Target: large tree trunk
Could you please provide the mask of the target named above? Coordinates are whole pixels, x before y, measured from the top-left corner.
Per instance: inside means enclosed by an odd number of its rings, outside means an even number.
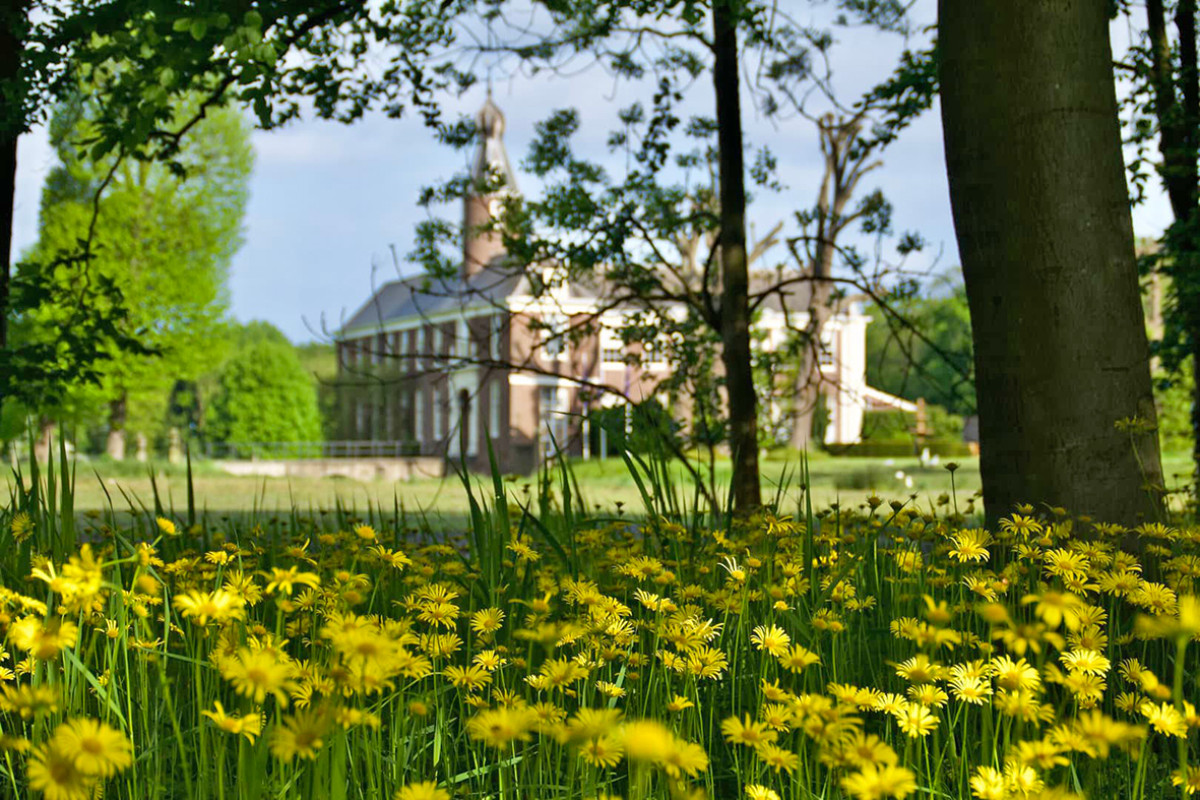
[[[1114,427],[1119,419],[1135,416],[1154,423],[1148,348],[1138,288],[1128,194],[1124,178],[1105,4],[1088,0],[940,0],[940,30],[942,110],[951,199],[972,320],[980,421],[982,479],[988,519],[993,523],[1019,502],[1048,503],[1099,519],[1128,523],[1153,517],[1160,504],[1144,484],[1162,485],[1158,440],[1152,432],[1130,435]]]
[[[124,460],[126,452],[127,433],[126,429],[127,415],[127,401],[125,393],[121,393],[118,397],[110,402],[109,419],[109,430],[106,443],[106,452],[109,457],[118,461]]]
[[[16,0],[6,4],[6,8],[0,11],[0,350],[8,346],[9,292],[13,219],[18,137],[25,127],[25,116],[21,98],[17,93],[17,79],[23,45],[21,33],[25,24],[29,0]]]
[[[735,508],[748,511],[761,504],[757,431],[757,400],[752,371],[749,322],[749,284],[745,216],[746,202],[739,90],[738,46],[736,33],[735,0],[715,0],[713,7],[714,39],[714,82],[718,136],[720,185],[720,255],[722,282],[721,320],[722,349],[729,408],[729,439],[733,466],[732,489]]]

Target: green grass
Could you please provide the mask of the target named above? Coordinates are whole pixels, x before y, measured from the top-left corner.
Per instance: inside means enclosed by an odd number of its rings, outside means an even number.
[[[441,479],[416,479],[408,482],[360,481],[343,478],[271,478],[230,476],[209,462],[199,461],[194,464],[194,486],[197,508],[216,516],[248,512],[281,513],[296,507],[306,510],[330,510],[338,507],[402,509],[457,521],[467,513],[467,498],[460,480],[452,473]],[[917,494],[923,507],[951,489],[950,475],[943,465],[922,466],[917,458],[897,459],[836,457],[819,454],[811,458],[809,467],[815,506],[838,502],[848,506],[862,503],[873,491],[886,500]],[[131,461],[116,463],[102,459],[77,463],[75,508],[80,512],[105,510],[110,494],[118,511],[129,505],[125,498],[153,506],[153,489],[149,475],[153,471],[164,508],[186,508],[186,467],[160,462],[141,464]],[[640,495],[624,464],[618,459],[575,461],[570,465],[588,509],[607,511],[642,508]],[[783,511],[796,514],[801,495],[798,489],[797,464],[771,459],[762,464],[764,496],[773,499],[779,489],[784,492]],[[953,479],[960,503],[981,487],[978,458],[963,458]],[[1191,468],[1188,454],[1174,453],[1164,456],[1164,471],[1171,486],[1186,481]],[[505,480],[519,500],[534,496],[537,476],[507,476]],[[729,486],[730,470],[727,460],[716,464],[716,485],[721,493]],[[676,465],[674,473],[682,485],[687,483],[684,469]],[[899,471],[912,480],[912,487],[896,475]],[[12,483],[11,473],[6,479],[5,491]]]
[[[215,514],[253,511],[280,512],[296,507],[318,510],[342,506],[360,508],[369,506],[391,508],[398,503],[408,510],[458,516],[467,511],[467,499],[461,482],[453,473],[441,479],[416,479],[408,482],[360,481],[343,478],[287,478],[238,477],[225,474],[212,464],[200,461],[194,465],[194,487],[197,507]],[[814,503],[860,503],[873,491],[886,499],[905,497],[914,492],[932,498],[950,490],[950,474],[941,466],[922,467],[917,459],[834,458],[821,456],[811,459],[810,470]],[[152,470],[164,507],[181,509],[186,503],[186,468],[161,462],[146,464],[78,461],[75,507],[80,511],[106,510],[110,494],[118,510],[127,504],[122,494],[152,507],[154,494],[150,476]],[[620,459],[595,460],[571,463],[582,497],[589,508],[611,511],[641,507],[640,493]],[[770,461],[763,464],[764,495],[773,498],[780,489],[787,498],[785,510],[794,511],[800,496],[796,462]],[[954,481],[961,500],[979,488],[978,459],[962,459]],[[536,476],[509,476],[505,478],[517,498],[531,497],[536,490]],[[729,462],[717,463],[716,486],[722,494],[729,485]],[[912,479],[911,489],[895,475],[899,470]],[[682,483],[686,471],[677,465],[673,472]]]

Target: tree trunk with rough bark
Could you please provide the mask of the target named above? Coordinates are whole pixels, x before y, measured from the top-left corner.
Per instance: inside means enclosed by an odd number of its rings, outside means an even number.
[[[21,34],[28,12],[29,0],[14,0],[0,10],[0,350],[8,347],[8,331],[12,236],[18,137],[25,129],[25,113],[21,97],[17,96],[17,80],[23,43]]]
[[[740,98],[740,79],[736,21],[736,0],[715,0],[713,7],[714,84],[718,135],[720,187],[719,191],[720,255],[722,292],[721,313],[722,356],[725,368],[729,416],[729,441],[733,465],[732,490],[734,505],[739,511],[749,511],[762,504],[758,459],[757,398],[752,371],[749,302],[749,282],[745,216],[746,202]]]
[[[1139,294],[1128,194],[1124,174],[1105,4],[1084,0],[940,0],[939,35],[943,127],[953,213],[972,319],[980,425],[982,478],[988,521],[1011,512],[1015,503],[1047,503],[1104,520],[1128,524],[1156,517],[1160,499],[1145,484],[1162,485],[1158,440],[1153,432],[1126,433],[1114,427],[1120,419],[1137,416],[1153,424],[1155,419],[1144,318]]]

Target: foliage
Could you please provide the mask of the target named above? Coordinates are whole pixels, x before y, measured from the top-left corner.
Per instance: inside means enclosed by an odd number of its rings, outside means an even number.
[[[1190,362],[1184,361],[1176,373],[1169,375],[1159,374],[1156,378],[1155,392],[1160,445],[1163,452],[1192,452],[1194,443],[1191,416],[1193,399],[1195,390],[1193,371]]]
[[[326,342],[312,342],[296,346],[297,354],[305,371],[312,377],[315,383],[320,411],[323,436],[327,439],[337,438],[338,424],[338,400],[336,387],[334,383],[337,377],[337,358],[335,346]]]
[[[930,403],[944,407],[957,415],[975,414],[974,366],[970,312],[961,278],[945,276],[926,287],[923,295],[911,291],[908,295],[897,293],[887,299],[888,307],[868,306],[868,314],[874,319],[867,329],[867,383],[893,395],[914,401],[923,397]]]
[[[641,403],[599,408],[591,412],[590,417],[595,437],[601,429],[605,432],[610,452],[628,451],[639,454],[654,454],[668,459],[674,450],[663,443],[673,441],[678,434],[679,425],[662,405],[653,398]]]
[[[868,411],[864,412],[863,435],[864,440],[876,442],[915,442],[917,438],[917,414],[895,410],[886,411]],[[925,411],[926,421],[926,442],[961,442],[964,422],[962,417],[951,413],[939,406],[928,404]]]
[[[1193,779],[1200,667],[1195,538],[1167,524],[1146,524],[1134,532],[1144,546],[1130,553],[1125,529],[1022,506],[991,532],[973,526],[974,501],[949,493],[925,507],[877,497],[791,518],[768,513],[734,524],[673,507],[653,468],[635,467],[650,514],[619,519],[590,516],[565,471],[522,502],[497,477],[482,498],[475,486],[466,534],[432,537],[395,508],[253,515],[242,524],[163,509],[108,512],[72,530],[72,483],[39,473],[0,515],[0,545],[16,555],[0,564],[9,610],[2,623],[16,663],[0,704],[7,738],[0,776],[16,796],[32,788],[54,796],[225,798],[496,798],[729,797],[857,800],[922,797],[1056,799],[1166,796]]]
[[[91,404],[120,404],[109,425],[120,431],[126,424],[153,437],[166,427],[168,400],[179,382],[192,382],[220,356],[219,320],[226,306],[225,282],[229,264],[241,241],[242,222],[252,158],[247,127],[238,110],[214,109],[187,136],[177,157],[180,174],[161,164],[93,160],[86,144],[95,134],[94,120],[102,101],[79,93],[60,105],[51,122],[51,141],[60,162],[49,174],[43,191],[39,240],[18,269],[18,277],[46,274],[46,280],[60,282],[53,268],[57,255],[85,239],[91,252],[86,265],[87,281],[108,281],[121,292],[124,323],[139,332],[140,349],[111,347],[96,368],[97,393],[82,380],[70,380],[34,411],[43,415],[60,412],[68,402],[85,396]],[[75,312],[73,298],[64,310],[45,302],[26,306],[15,332],[18,342],[55,341],[59,336],[63,316]],[[103,184],[104,195],[95,200]]]
[[[222,368],[206,421],[205,433],[214,442],[309,442],[321,440],[321,424],[316,392],[312,381],[290,345],[264,341],[252,345],[233,356]]]

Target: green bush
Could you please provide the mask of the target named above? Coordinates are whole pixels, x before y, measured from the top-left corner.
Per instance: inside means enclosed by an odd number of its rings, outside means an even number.
[[[867,411],[864,416],[862,437],[864,441],[877,442],[910,442],[915,438],[916,414],[897,410]],[[961,442],[964,422],[961,416],[948,412],[944,407],[930,404],[926,406],[927,443],[936,442]]]
[[[1162,374],[1156,376],[1155,396],[1158,414],[1158,423],[1160,438],[1160,446],[1163,452],[1172,453],[1191,453],[1193,440],[1191,421],[1191,409],[1194,384],[1193,370],[1190,362],[1185,362],[1179,371],[1169,376]]]
[[[654,453],[664,455],[673,452],[668,442],[676,439],[678,425],[662,405],[652,399],[630,407],[627,432],[626,405],[595,409],[590,415],[593,440],[592,450],[598,452],[598,439],[601,428],[606,432],[609,453],[618,453],[625,449],[641,454]]]
[[[210,439],[220,442],[288,442],[321,440],[321,423],[316,392],[311,379],[290,345],[264,340],[246,348],[225,363],[218,378],[218,385],[207,416],[206,431]]]

